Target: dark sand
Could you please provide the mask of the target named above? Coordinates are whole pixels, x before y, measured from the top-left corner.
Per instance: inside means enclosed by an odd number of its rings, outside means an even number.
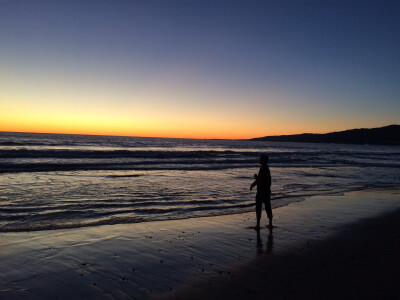
[[[0,234],[0,298],[31,298],[35,299],[52,298],[190,298],[319,299],[361,298],[399,299],[400,235],[400,195],[398,190],[384,191],[353,192],[342,196],[315,197],[274,210],[276,228],[271,233],[264,226],[259,235],[250,227],[256,223],[254,213],[183,220],[121,225],[113,225],[65,230]],[[265,214],[262,222],[266,223]]]
[[[194,281],[172,293],[164,294],[159,298],[182,299],[206,299],[210,298],[241,299],[400,299],[400,208],[392,212],[363,220],[351,225],[345,225],[333,236],[325,240],[317,241],[293,247],[292,251],[279,255],[272,255],[274,247],[273,239],[274,233],[267,235],[267,242],[262,241],[260,245],[260,255],[248,263],[237,268],[228,269],[232,276],[211,276],[205,280]]]

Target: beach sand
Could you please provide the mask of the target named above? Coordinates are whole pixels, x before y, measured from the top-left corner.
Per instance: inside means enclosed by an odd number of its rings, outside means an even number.
[[[350,193],[344,195],[318,196],[275,209],[274,220],[276,226],[272,233],[265,227],[258,233],[250,227],[255,226],[255,213],[120,225],[109,225],[63,230],[11,233],[0,233],[0,298],[28,298],[32,299],[55,298],[147,298],[172,299],[237,298],[306,299],[369,298],[390,299],[399,298],[400,236],[400,190],[370,190]],[[264,214],[262,220],[264,227],[267,222]]]

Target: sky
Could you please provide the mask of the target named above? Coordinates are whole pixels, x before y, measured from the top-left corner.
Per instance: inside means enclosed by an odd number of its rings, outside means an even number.
[[[234,1],[168,1],[116,1],[0,0],[0,131],[90,134],[162,137],[239,139],[271,135],[330,132],[355,128],[370,128],[400,123],[400,1],[393,0],[361,1]]]

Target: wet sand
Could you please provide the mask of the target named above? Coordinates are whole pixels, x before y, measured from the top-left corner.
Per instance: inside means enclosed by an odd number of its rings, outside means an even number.
[[[361,192],[354,192],[341,196],[315,197],[274,210],[276,228],[271,232],[265,227],[258,233],[250,227],[255,225],[255,213],[122,225],[111,225],[65,230],[0,234],[0,298],[133,298],[236,298],[309,299],[360,298],[399,298],[400,282],[398,272],[400,265],[400,190],[372,190]],[[265,214],[262,220],[266,225]]]
[[[173,293],[166,293],[154,298],[173,299],[302,299],[400,299],[400,207],[392,211],[381,214],[377,216],[364,218],[354,223],[340,225],[332,234],[320,236],[316,239],[309,236],[283,251],[277,248],[275,235],[280,238],[280,231],[263,234],[267,238],[259,240],[259,255],[246,264],[227,270],[229,276],[211,276],[207,279],[194,281],[178,289]]]

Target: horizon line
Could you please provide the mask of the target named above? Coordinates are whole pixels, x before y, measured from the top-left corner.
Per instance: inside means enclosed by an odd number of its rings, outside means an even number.
[[[368,129],[381,128],[391,126],[399,126],[399,124],[391,124],[382,126],[369,128],[365,127],[353,128],[344,130],[336,131],[332,131],[324,133],[314,133],[306,132],[289,134],[281,135],[271,135],[259,137],[245,138],[240,139],[228,138],[199,138],[177,137],[172,137],[150,136],[123,135],[98,134],[80,133],[66,133],[44,132],[38,132],[16,131],[0,131],[0,133],[14,133],[37,134],[61,135],[93,136],[116,137],[121,137],[144,138],[150,138],[171,139],[175,139],[208,140],[249,140],[257,138],[277,136],[288,136],[292,135],[311,134],[325,134],[346,131],[351,130],[364,129]]]
[[[0,129],[0,133],[11,133],[32,134],[38,134],[59,135],[66,135],[87,136],[93,136],[114,137],[122,137],[143,138],[149,138],[170,139],[182,139],[203,140],[247,140],[252,138],[244,139],[214,138],[199,138],[177,137],[171,137],[151,136],[147,136],[125,135],[100,134],[78,133],[66,133],[44,132],[39,132],[17,131],[1,131]]]

